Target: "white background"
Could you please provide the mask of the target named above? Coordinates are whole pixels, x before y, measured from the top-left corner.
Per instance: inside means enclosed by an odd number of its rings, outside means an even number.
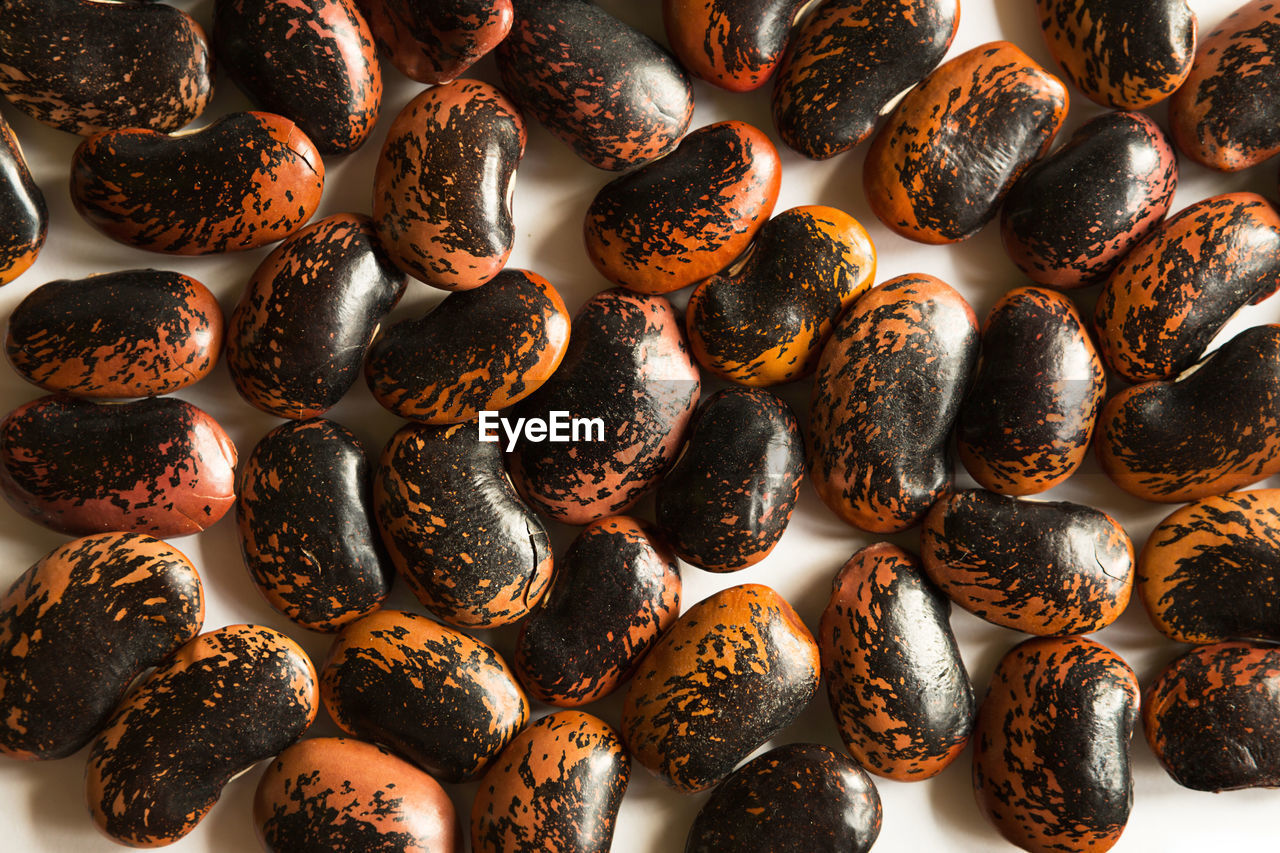
[[[730,117],[749,121],[771,134],[783,156],[783,185],[776,212],[801,204],[828,204],[848,211],[868,228],[879,252],[878,282],[916,270],[938,275],[962,290],[982,319],[1001,293],[1027,283],[1004,254],[995,225],[956,247],[925,247],[893,235],[874,218],[862,194],[861,175],[865,146],[827,162],[813,163],[781,146],[769,115],[769,90],[737,96],[696,81],[693,128]],[[0,102],[0,112],[15,128],[52,215],[47,244],[35,267],[0,291],[0,312],[5,318],[22,297],[47,280],[141,267],[178,269],[206,283],[229,312],[267,249],[219,257],[183,259],[160,256],[112,243],[76,215],[67,193],[67,167],[78,138],[43,127]],[[527,152],[516,185],[517,240],[510,263],[546,275],[575,311],[590,295],[608,286],[588,262],[580,238],[583,215],[595,192],[612,177],[581,161],[531,120]],[[1279,794],[1254,790],[1217,795],[1181,789],[1161,770],[1139,731],[1133,742],[1135,802],[1130,823],[1116,851],[1280,850]],[[877,540],[836,520],[806,484],[790,527],[769,559],[735,575],[714,575],[683,566],[685,608],[719,589],[743,582],[769,583],[789,599],[815,631],[835,573],[854,551]],[[86,813],[82,782],[83,752],[61,761],[29,764],[0,759],[0,850],[42,853],[120,849],[97,834]],[[885,815],[877,852],[1011,850],[977,810],[970,783],[969,749],[948,770],[929,782],[905,783],[877,780]],[[209,530],[174,542],[200,566],[207,596],[206,630],[241,622],[263,623],[292,634],[320,663],[330,639],[295,626],[269,608],[252,586],[239,554],[232,512]],[[661,853],[683,849],[687,829],[707,795],[683,796],[668,790],[637,764],[618,821],[613,850],[623,853]],[[375,159],[392,118],[422,87],[383,63],[387,85],[381,121],[362,151],[330,159],[320,216],[343,211],[369,212]],[[948,57],[997,38],[1010,39],[1051,70],[1055,70],[1041,37],[1032,0],[964,0],[960,29]],[[204,822],[173,849],[184,851],[250,851],[257,848],[249,813],[260,766],[232,783]],[[1114,488],[1091,459],[1072,480],[1043,497],[1087,502],[1117,514],[1140,547],[1153,525],[1174,508],[1137,501]],[[225,426],[245,458],[261,436],[280,422],[241,401],[221,364],[209,378],[178,395],[206,409]],[[1184,648],[1157,634],[1136,599],[1119,622],[1096,635],[1134,666],[1144,686]],[[1024,637],[990,625],[956,608],[951,621],[980,697],[1000,656]],[[0,504],[0,583],[6,584],[67,537],[37,527]],[[1275,163],[1232,175],[1214,174],[1182,159],[1182,180],[1172,211],[1220,192],[1250,190],[1275,198]],[[361,381],[329,415],[355,431],[375,455],[400,422],[377,406]],[[810,707],[772,743],[814,741],[839,746],[823,690]],[[665,44],[658,0],[603,0],[600,5]],[[41,394],[5,365],[0,367],[0,411],[7,411]],[[213,105],[196,126],[250,105],[220,70]],[[419,315],[444,295],[413,281],[394,318]],[[1191,0],[1205,34],[1235,7],[1233,0]],[[1061,138],[1102,110],[1073,89],[1071,111]],[[1280,320],[1280,301],[1245,311],[1230,328]],[[465,827],[476,785],[448,786]],[[622,698],[617,694],[587,709],[617,726]],[[803,417],[810,386],[800,383],[779,390]],[[178,2],[207,28],[211,25],[213,1]],[[515,632],[504,629],[484,636],[507,654]],[[552,525],[557,554],[562,554],[574,531]],[[497,83],[493,61],[486,58],[470,74]],[[399,585],[390,605],[421,610]],[[914,550],[919,547],[917,530],[893,539]],[[313,734],[337,733],[322,711]],[[1166,127],[1166,107],[1149,110]],[[633,512],[652,518],[651,500]],[[1086,311],[1095,296],[1078,294]],[[959,468],[961,485],[973,483]],[[1280,477],[1259,485],[1280,486]]]

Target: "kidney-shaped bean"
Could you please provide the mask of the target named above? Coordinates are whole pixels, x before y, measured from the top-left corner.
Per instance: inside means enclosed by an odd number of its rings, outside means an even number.
[[[1234,638],[1280,641],[1280,533],[1280,489],[1266,489],[1206,497],[1176,511],[1159,523],[1150,535],[1140,555],[1137,576],[1138,592],[1156,628],[1176,642],[1203,644]]]
[[[459,80],[424,91],[401,110],[385,138],[374,176],[373,215],[382,244],[400,267],[420,281],[447,290],[467,290],[491,280],[504,266],[515,242],[512,203],[516,171],[525,151],[526,131],[520,112],[499,89],[478,80]]]
[[[662,8],[665,31],[672,49],[685,68],[697,76],[727,90],[741,92],[757,89],[766,83],[783,57],[795,18],[808,0],[664,0]]]
[[[347,626],[336,638],[322,671],[321,696],[328,712],[342,730],[354,736],[381,743],[446,782],[461,782],[477,777],[523,726],[529,716],[529,704],[503,659],[491,647],[423,616],[383,609]]]
[[[614,283],[642,293],[667,293],[697,282],[727,267],[747,248],[756,232],[769,218],[779,192],[782,168],[776,149],[765,134],[744,122],[727,121],[700,128],[686,136],[672,154],[606,184],[595,196],[586,214],[585,237],[588,253],[600,273]]]
[[[65,131],[86,135],[113,128],[146,128],[158,131],[177,130],[203,113],[214,95],[213,56],[204,30],[191,16],[165,3],[104,3],[93,0],[8,0],[0,38],[0,91],[19,109],[46,124]]]
[[[86,745],[100,730],[135,678],[199,633],[204,617],[204,599],[199,575],[185,555],[165,543],[140,533],[108,533],[77,539],[51,551],[15,580],[0,602],[0,754],[20,759],[53,759],[65,757]]]
[[[114,240],[142,249],[171,254],[193,255],[252,249],[280,240],[305,223],[317,209],[324,184],[324,165],[314,145],[293,122],[266,112],[232,113],[193,133],[171,136],[144,129],[108,130],[83,141],[72,157],[70,191],[76,210],[92,225]]]
[[[543,602],[521,625],[513,664],[521,682],[532,696],[549,704],[570,708],[597,700],[616,690],[679,615],[682,585],[676,557],[648,524],[621,515],[592,522],[577,536],[556,567],[552,585]]]
[[[656,516],[660,527],[680,558],[709,571],[728,572],[743,569],[764,559],[783,535],[797,501],[804,468],[803,439],[794,413],[784,401],[763,389],[728,388],[714,394],[696,412],[683,453],[656,493]]]
[[[1066,289],[1094,284],[1106,276],[1123,257],[1163,219],[1174,197],[1178,175],[1176,155],[1164,131],[1151,119],[1140,113],[1106,113],[1084,124],[1061,148],[1029,167],[1012,188],[1003,205],[1000,224],[1004,248],[1016,265],[1036,283]]]
[[[332,421],[317,418],[303,421],[291,421],[272,430],[257,443],[238,476],[236,515],[241,551],[250,576],[269,604],[298,624],[316,631],[333,631],[379,607],[391,590],[392,569],[383,552],[373,515],[369,468],[364,449],[353,433]]]
[[[897,532],[911,526],[950,488],[954,477],[947,443],[977,360],[979,340],[974,311],[957,291],[937,278],[921,274],[900,276],[870,291],[841,319],[823,351],[813,389],[807,433],[807,468],[812,482],[825,503],[845,521],[872,532]]]
[[[1143,694],[1143,722],[1148,743],[1167,772],[1179,784],[1191,789],[1216,792],[1252,788],[1280,788],[1280,739],[1274,722],[1280,713],[1280,646],[1228,642],[1194,648],[1169,664]]]
[[[974,735],[973,781],[980,807],[1006,840],[1032,853],[1104,851],[1112,848],[1125,828],[1133,801],[1130,742],[1138,712],[1138,681],[1123,659],[1103,646],[1084,637],[1034,638],[1014,647],[1000,660],[980,709]]]
[[[255,827],[267,853],[305,853],[309,851],[396,851],[400,853],[455,853],[458,844],[455,809],[446,792],[434,778],[379,746],[346,737],[307,738],[283,751],[266,767],[255,792],[253,811]]]
[[[475,421],[441,428],[411,423],[395,433],[384,448],[374,478],[373,504],[377,523],[396,569],[425,607],[450,624],[469,627],[495,627],[516,621],[527,615],[543,596],[551,576],[553,562],[547,532],[535,514],[520,500],[507,478],[498,442],[481,442]]]
[[[1173,503],[1193,500],[1243,487],[1280,472],[1280,324],[1247,329],[1174,381],[1150,383],[1126,389],[1108,400],[1100,415],[1095,435],[1095,449],[1102,468],[1118,486],[1145,500]]]
[[[981,356],[973,385],[962,406],[956,425],[958,453],[968,472],[984,487],[1004,494],[1025,495],[1046,491],[1068,479],[1084,461],[1106,390],[1104,367],[1073,301],[1059,293],[1038,288],[1019,288],[1003,296],[989,313],[982,332]]]
[[[978,489],[954,493],[935,504],[925,519],[921,546],[924,571],[957,605],[994,624],[1036,635],[1090,634],[1114,622],[1128,605],[1134,581],[1134,548],[1124,529],[1108,514],[1083,505],[1064,502],[1021,501]]]
[[[765,223],[758,231],[746,262],[737,270],[726,271],[705,279],[690,296],[685,319],[692,351],[702,365],[724,379],[749,386],[767,386],[801,379],[815,370],[823,348],[839,315],[871,287],[876,269],[876,252],[866,231],[856,219],[837,209],[823,206],[806,206],[789,209]]]
[[[264,109],[295,121],[324,155],[352,152],[365,141],[377,121],[382,95],[382,77],[372,33],[353,0],[300,0],[284,3],[273,0],[220,0],[215,4],[213,37],[218,59],[239,87]]]
[[[507,419],[536,418],[547,420],[557,411],[587,422],[578,437],[569,431],[569,442],[519,440],[510,461],[512,481],[533,507],[557,520],[576,525],[625,511],[658,483],[674,461],[700,393],[700,375],[689,354],[674,309],[665,298],[612,289],[590,298],[574,319],[569,347],[559,369],[544,386],[512,409]]]
[[[506,853],[519,850],[553,850],[557,853],[607,853],[611,848],[618,811],[630,780],[631,760],[614,730],[601,719],[579,711],[562,711],[540,718],[512,740],[482,779],[471,812],[471,840],[473,853]]]
[[[134,847],[154,847],[180,840],[204,818],[231,779],[263,759],[272,757],[301,737],[319,710],[315,669],[304,651],[286,636],[266,627],[234,625],[201,635],[187,642],[130,692],[91,747],[86,774],[88,800],[95,823],[110,839]]]
[[[1197,36],[1197,17],[1186,0],[1036,0],[1041,26],[1050,51],[1068,79],[1090,98],[1101,105],[1133,110],[1144,109],[1172,95],[1191,71]]]
[[[1124,258],[1109,277],[1097,300],[1094,317],[1100,348],[1109,365],[1131,383],[1167,379],[1195,363],[1218,332],[1241,307],[1264,300],[1280,288],[1280,213],[1264,198],[1252,193],[1229,193],[1192,204],[1159,227]]]
[[[399,322],[383,329],[371,346],[365,362],[365,375],[374,397],[388,410],[407,419],[433,424],[457,423],[474,418],[481,412],[504,409],[534,392],[553,374],[562,361],[569,341],[570,317],[561,295],[545,278],[525,270],[505,269],[482,289],[452,293],[423,318]]]
[[[831,709],[844,744],[860,764],[872,772],[904,782],[932,777],[954,761],[968,741],[975,717],[974,691],[950,626],[950,603],[925,577],[916,558],[888,542],[861,549],[838,571],[822,620],[820,634],[823,668]]]
[[[447,83],[462,75],[472,64],[495,48],[509,34],[514,15],[512,0],[436,0],[427,4],[415,0],[357,0],[375,36],[396,68],[411,79],[430,84]]]
[[[34,263],[45,241],[48,224],[48,211],[44,195],[32,178],[16,136],[4,118],[0,115],[0,285],[13,281]]]
[[[199,408],[173,397],[149,398],[126,404],[101,404],[50,395],[19,407],[0,423],[0,492],[20,514],[53,530],[73,535],[114,531],[142,532],[161,537],[194,534],[218,521],[234,504],[235,446],[219,424]]]
[[[972,236],[994,217],[1004,197],[1023,170],[1047,149],[1066,116],[1068,99],[1065,86],[1009,42],[992,42],[975,48],[943,64],[906,95],[877,134],[865,160],[863,182],[870,206],[886,227],[909,239],[933,244],[957,242]]]
[[[1177,146],[1197,163],[1223,171],[1238,171],[1260,163],[1280,152],[1280,100],[1273,96],[1280,88],[1280,67],[1274,59],[1280,49],[1280,6],[1270,0],[1250,0],[1239,7],[1199,42],[1190,75],[1170,100],[1170,128]]]
[[[803,711],[818,690],[820,671],[818,645],[793,608],[770,587],[753,584],[725,589],[698,603],[681,617],[644,659],[625,696],[621,731],[633,757],[673,788],[686,793],[704,790],[721,782],[743,758],[788,725]]]
[[[205,378],[212,370],[221,352],[224,332],[223,313],[215,296],[202,283],[179,273],[147,269],[103,274],[82,279],[53,281],[36,288],[12,311],[4,348],[10,363],[22,377],[46,390],[93,398],[124,398],[167,394]]]
[[[771,113],[780,136],[788,146],[812,159],[826,159],[849,149],[869,137],[886,106],[933,71],[949,49],[959,24],[959,0],[825,0],[803,17],[776,77]]]
[[[880,833],[882,817],[881,799],[870,777],[852,758],[825,745],[796,743],[774,748],[740,767],[714,790],[690,827],[685,853],[776,853],[782,851],[868,853]]]
[[[649,37],[628,26],[589,0],[514,0],[515,19],[510,33],[494,52],[503,84],[515,101],[590,164],[614,172],[647,163],[671,151],[687,128],[693,112],[693,93],[688,78],[675,59]]]
[[[406,278],[381,247],[371,220],[359,214],[335,214],[301,230],[272,251],[255,270],[229,319],[226,362],[240,396],[260,410],[281,417],[302,419],[320,415],[336,404],[359,377],[365,354],[385,315],[396,305],[406,289]]]

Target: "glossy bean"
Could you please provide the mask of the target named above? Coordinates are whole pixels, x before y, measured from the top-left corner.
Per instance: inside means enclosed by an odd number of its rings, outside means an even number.
[[[692,350],[699,363],[720,377],[746,386],[769,386],[804,378],[815,370],[823,348],[839,316],[872,286],[876,268],[876,252],[869,236],[859,221],[838,209],[817,205],[792,208],[771,219],[759,229],[743,266],[707,277],[690,295],[685,320]]]
[[[0,29],[0,91],[20,110],[47,125],[82,136],[109,129],[144,128],[164,132],[178,130],[202,114],[213,98],[213,54],[203,28],[188,14],[164,3],[104,3],[93,0],[9,0],[5,6],[5,26]]]
[[[501,271],[514,246],[513,197],[517,168],[525,152],[526,130],[519,110],[498,89],[481,81],[465,79],[427,89],[407,104],[393,122],[383,145],[374,176],[373,214],[380,240],[394,261],[407,273],[428,284],[446,290],[468,290],[488,282]]]
[[[550,418],[551,411],[571,412],[576,419],[597,419],[603,429],[586,428],[581,438],[566,443],[518,441],[510,458],[511,479],[531,506],[558,521],[579,525],[627,510],[656,485],[674,462],[700,393],[700,377],[687,349],[674,309],[665,298],[612,289],[590,298],[574,319],[569,348],[559,369],[544,386],[514,407],[506,418]]]
[[[1085,637],[1033,638],[1013,648],[1000,660],[980,709],[974,736],[973,782],[980,808],[1008,841],[1032,853],[1087,853],[1108,850],[1117,842],[1127,822],[1134,798],[1129,745],[1138,712],[1138,682],[1131,668],[1111,650]]]
[[[416,81],[432,84],[447,83],[463,75],[472,64],[495,48],[509,33],[514,17],[512,0],[439,0],[426,4],[410,0],[357,0],[376,38],[397,69]]]
[[[460,782],[476,778],[526,723],[530,711],[528,702],[502,658],[491,647],[420,615],[383,609],[347,626],[336,638],[322,671],[321,697],[331,717],[347,734],[383,744],[443,781]]]
[[[311,853],[318,850],[417,853],[453,853],[459,844],[454,806],[443,788],[432,777],[379,746],[345,737],[309,738],[289,747],[272,760],[260,779],[254,796],[253,817],[258,836],[267,853]]]
[[[193,133],[171,136],[144,129],[105,131],[83,141],[72,157],[70,189],[72,200],[79,214],[109,238],[139,248],[162,253],[193,255],[252,249],[280,240],[304,224],[317,209],[324,184],[324,166],[314,145],[292,121],[267,113],[232,113]]]
[[[1216,792],[1252,788],[1280,788],[1280,742],[1274,722],[1280,712],[1280,648],[1270,645],[1228,642],[1194,648],[1168,665],[1143,695],[1143,721],[1147,740],[1158,760],[1176,783],[1191,789]]]
[[[950,627],[950,602],[927,581],[916,558],[890,543],[880,543],[857,551],[836,575],[820,628],[823,669],[831,710],[845,746],[859,763],[874,773],[903,782],[933,777],[955,760],[968,742],[975,716],[974,691]]]
[[[820,673],[818,644],[790,605],[770,587],[754,584],[733,587],[714,594],[688,610],[645,657],[625,696],[621,731],[633,757],[669,785],[685,793],[705,790],[721,782],[742,759],[793,721],[817,693]]]
[[[354,151],[365,141],[377,121],[382,95],[382,77],[372,33],[354,0],[306,0],[284,3],[273,0],[216,0],[214,11],[213,40],[218,59],[238,86],[262,109],[291,118],[325,155]]]
[[[339,402],[361,374],[365,354],[385,315],[397,304],[406,288],[406,279],[379,243],[372,221],[359,214],[334,214],[301,230],[272,251],[255,270],[231,315],[228,326],[226,363],[240,396],[258,409],[280,417],[303,419],[320,415]]]
[[[471,812],[471,849],[477,853],[512,853],[516,851],[553,850],[559,853],[607,853],[611,848],[618,811],[629,783],[631,762],[622,742],[607,723],[591,715],[576,711],[561,711],[539,719],[514,738],[482,778]]]
[[[202,380],[213,370],[221,351],[224,332],[223,313],[216,298],[202,283],[180,273],[154,270],[131,270],[74,280],[56,280],[34,289],[11,313],[4,348],[10,364],[24,379],[46,390],[93,398],[121,398],[163,395]]]
[[[1029,167],[1012,188],[1002,207],[1000,226],[1005,251],[1019,268],[1038,284],[1064,289],[1088,286],[1102,280],[1140,240],[1158,226],[1170,207],[1177,186],[1178,168],[1173,146],[1159,125],[1141,113],[1106,113],[1084,124],[1060,149]]]
[[[1252,0],[1243,4],[1199,41],[1190,74],[1169,102],[1170,131],[1179,149],[1197,163],[1223,171],[1238,171],[1260,163],[1280,152],[1280,102],[1274,96],[1280,88],[1280,66],[1273,60],[1280,48],[1280,7],[1269,0]]]
[[[373,506],[379,529],[397,571],[424,606],[449,624],[468,627],[497,627],[525,617],[543,596],[550,581],[553,563],[548,536],[537,516],[519,499],[507,478],[498,442],[480,442],[476,422],[441,427],[409,424],[397,431],[384,448],[374,477]]]
[[[872,532],[898,532],[917,522],[934,502],[951,489],[954,476],[947,443],[977,360],[979,339],[974,311],[958,292],[937,278],[921,274],[900,276],[873,289],[842,317],[823,351],[813,389],[806,437],[808,474],[822,500],[843,520]]]
[[[616,690],[679,615],[682,585],[676,557],[658,534],[646,523],[621,515],[594,521],[577,536],[557,565],[550,589],[541,605],[521,624],[516,643],[514,663],[518,677],[532,697],[555,706],[574,707],[600,699]]]
[[[44,244],[48,226],[48,210],[43,193],[33,180],[17,138],[5,119],[0,115],[0,285],[13,281],[34,263]]]
[[[772,749],[739,768],[715,789],[694,820],[685,847],[686,853],[868,853],[880,833],[882,810],[879,795],[867,773],[848,756],[821,744],[794,743]]]
[[[1102,468],[1115,483],[1128,492],[1145,500],[1171,503],[1189,501],[1243,487],[1280,472],[1280,432],[1276,429],[1280,411],[1280,324],[1249,328],[1173,381],[1149,383],[1124,390],[1104,404],[1095,434],[1095,451]]]
[[[370,472],[364,449],[354,434],[332,421],[317,418],[303,421],[291,421],[272,430],[257,443],[238,476],[236,513],[241,552],[252,580],[270,605],[297,623],[312,630],[332,632],[379,607],[391,590],[392,568],[383,551],[373,517]]]
[[[106,722],[134,679],[199,633],[204,617],[204,598],[199,573],[185,555],[155,538],[135,533],[108,533],[76,539],[46,554],[12,583],[0,603],[0,754],[23,760],[62,759],[88,744]]]
[[[774,209],[781,182],[781,165],[776,149],[765,134],[742,121],[726,121],[702,127],[686,136],[671,155],[618,178],[601,188],[588,209],[585,222],[587,252],[600,273],[614,283],[642,293],[663,294],[691,285],[727,267],[743,252]]]
[[[1084,322],[1071,300],[1062,294],[1039,288],[1018,288],[1005,295],[993,307],[983,327],[980,362],[972,386],[962,406],[956,424],[958,455],[970,474],[985,488],[1006,494],[1025,495],[1047,491],[1070,478],[1085,459],[1106,390],[1105,370]]]
[[[197,636],[180,648],[131,691],[91,747],[86,774],[88,800],[95,823],[112,840],[134,847],[153,847],[175,842],[191,832],[211,809],[230,780],[262,760],[275,755],[301,737],[317,715],[318,705],[315,670],[305,652],[286,636],[266,627],[235,625]]]
[[[514,100],[591,165],[616,172],[646,163],[671,152],[687,128],[693,112],[693,94],[688,78],[675,59],[649,37],[633,29],[588,0],[514,0],[515,19],[510,33],[494,52],[503,84]]]
[[[13,508],[25,517],[51,529],[72,535],[114,531],[142,532],[163,538],[199,532],[218,521],[234,504],[235,446],[219,424],[201,409],[174,397],[149,398],[126,404],[101,404],[50,395],[20,406],[0,423],[0,491]]]
[[[1155,527],[1143,548],[1138,563],[1137,590],[1156,628],[1176,642],[1202,644],[1237,638],[1280,641],[1280,579],[1275,568],[1280,565],[1280,489],[1263,489],[1203,498],[1172,513]]]
[[[681,558],[698,567],[717,572],[736,571],[758,563],[767,556],[783,535],[797,502],[804,469],[804,443],[795,415],[787,404],[770,392],[758,389],[729,388],[710,396],[695,414],[682,455],[656,492],[656,516],[661,530]]]
[[[1171,96],[1191,71],[1196,45],[1197,17],[1185,0],[1035,0],[1042,30],[1050,51],[1067,78],[1090,99],[1105,106],[1134,110],[1146,108]]]
[[[958,29],[960,6],[958,0],[825,0],[803,17],[777,75],[772,102],[773,120],[784,143],[811,159],[826,159],[853,147],[871,135],[880,116],[896,98],[928,75],[942,61]]]
[[[905,238],[932,244],[951,243],[970,238],[995,216],[1003,199],[1023,170],[1048,149],[1066,115],[1068,99],[1065,86],[1009,42],[993,42],[978,46],[940,66],[902,100],[876,135],[865,161],[863,183],[870,206],[884,225]]]
[[[1265,300],[1280,287],[1280,213],[1264,198],[1252,193],[1228,193],[1193,204],[1156,229],[1124,258],[1107,280],[1097,300],[1094,317],[1100,348],[1109,365],[1131,383],[1168,379],[1195,363],[1218,332],[1241,307]]]
[[[459,423],[476,417],[482,412],[507,408],[540,388],[559,366],[568,346],[571,319],[560,293],[543,277],[525,270],[505,269],[481,290],[452,293],[424,317],[387,326],[372,343],[365,361],[365,375],[374,397],[387,409],[406,419],[433,424]]]
[[[695,75],[729,91],[742,92],[754,90],[764,85],[782,59],[795,19],[808,0],[664,0],[662,9],[665,30],[672,50],[685,68]]]
[[[1000,626],[1037,635],[1090,634],[1114,622],[1127,607],[1134,583],[1134,545],[1120,524],[1107,513],[1083,505],[1064,502],[1021,501],[978,489],[954,493],[936,504],[925,519],[921,546],[924,571],[953,602],[979,617]]]

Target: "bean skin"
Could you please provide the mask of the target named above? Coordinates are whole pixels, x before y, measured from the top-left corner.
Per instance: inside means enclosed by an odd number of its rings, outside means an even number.
[[[760,88],[769,80],[784,54],[795,18],[808,0],[663,0],[663,21],[669,44],[685,68],[697,76],[729,91],[744,92]]]
[[[142,128],[163,132],[176,131],[202,114],[211,102],[214,90],[213,55],[204,29],[188,14],[164,3],[103,3],[90,0],[5,0],[5,26],[0,28],[0,90],[14,106],[41,122],[66,132],[88,135],[109,129]]]
[[[875,138],[864,162],[863,186],[872,209],[884,225],[903,237],[929,244],[953,243],[971,237],[996,215],[1005,196],[1024,169],[1047,150],[1066,116],[1068,99],[1065,86],[1009,42],[993,42],[974,48],[940,66],[900,102]]]
[[[608,723],[580,711],[561,711],[539,719],[514,738],[481,780],[471,812],[471,849],[477,853],[517,853],[521,851],[555,851],[559,853],[609,853],[618,812],[630,779],[631,763],[623,744]]]
[[[1068,80],[1094,101],[1105,106],[1131,110],[1143,109],[1170,97],[1191,72],[1197,37],[1197,17],[1185,0],[1035,0],[1046,44]]]
[[[973,781],[980,807],[1006,840],[1031,853],[1090,853],[1109,850],[1120,839],[1134,800],[1129,745],[1138,714],[1138,681],[1130,667],[1111,650],[1085,637],[1031,639],[1011,649],[998,664],[979,712],[974,738]]]
[[[820,628],[823,668],[831,709],[846,748],[869,771],[901,782],[932,778],[957,758],[970,738],[975,716],[974,692],[950,626],[950,603],[924,576],[917,558],[886,542],[857,551],[837,574]]]
[[[417,81],[432,84],[448,83],[464,74],[471,65],[494,49],[508,35],[513,22],[514,12],[511,0],[438,0],[424,4],[416,0],[357,0],[376,38],[394,66],[405,75]]]
[[[1280,489],[1263,489],[1206,497],[1179,509],[1160,522],[1148,538],[1138,561],[1137,590],[1157,630],[1179,643],[1206,644],[1234,638],[1280,641],[1280,580],[1275,569],[1280,563]]]
[[[1103,471],[1124,490],[1145,500],[1172,503],[1193,500],[1247,486],[1280,471],[1280,432],[1276,431],[1280,412],[1280,325],[1254,327],[1240,334],[1177,379],[1132,387],[1113,396],[1103,407],[1095,434],[1094,448]]]
[[[77,211],[93,226],[112,239],[141,249],[169,254],[196,255],[253,249],[283,239],[310,219],[318,206],[324,183],[324,165],[314,145],[293,122],[266,112],[232,113],[193,133],[173,136],[136,128],[101,132],[83,141],[74,153],[71,168],[71,197]]]
[[[16,579],[0,601],[0,754],[13,758],[36,761],[66,757],[89,743],[100,731],[135,679],[199,633],[204,617],[203,587],[197,570],[185,555],[160,540],[137,533],[109,533],[80,538],[54,549]]]
[[[16,136],[5,119],[0,115],[0,285],[13,281],[34,263],[42,248],[47,235],[48,221],[48,208],[43,194],[32,178]]]
[[[131,270],[92,276],[83,279],[51,281],[35,289],[12,311],[4,347],[9,362],[22,377],[46,390],[91,398],[122,398],[164,395],[204,379],[213,369],[221,353],[224,336],[223,312],[215,296],[201,283],[180,273],[152,270]]]
[[[823,352],[814,383],[807,434],[807,471],[820,497],[842,520],[874,533],[900,532],[919,521],[932,504],[952,488],[953,474],[948,446],[950,434],[977,361],[979,339],[974,311],[955,289],[931,275],[902,275],[871,290],[840,320]]]
[[[1280,740],[1274,723],[1280,711],[1280,648],[1267,644],[1227,642],[1194,648],[1169,664],[1143,694],[1143,719],[1147,740],[1153,752],[1175,782],[1190,789],[1217,792],[1242,789],[1280,787]]]
[[[1085,460],[1106,390],[1104,367],[1083,320],[1072,301],[1060,293],[1040,288],[1018,288],[1003,296],[992,309],[983,326],[981,356],[974,382],[963,404],[956,425],[958,454],[968,472],[985,488],[1005,494],[1026,495],[1047,491],[1069,479]]]
[[[871,136],[883,110],[898,96],[925,78],[942,60],[958,31],[960,4],[957,0],[825,0],[803,16],[777,74],[772,103],[773,120],[781,138],[789,147],[812,159],[827,159],[850,149]]]

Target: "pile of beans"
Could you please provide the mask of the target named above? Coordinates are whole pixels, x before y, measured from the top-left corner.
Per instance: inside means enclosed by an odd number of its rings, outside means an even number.
[[[1031,0],[982,11],[1012,42],[966,27],[956,0],[667,0],[648,11],[590,0],[215,0],[201,8],[95,0],[0,0],[0,309],[7,315],[0,472],[12,582],[0,609],[0,808],[23,850],[92,845],[92,825],[118,845],[277,851],[774,851],[952,849],[1109,850],[1140,817],[1146,785],[1203,825],[1137,826],[1125,843],[1274,847],[1248,793],[1206,803],[1188,792],[1280,787],[1280,329],[1251,309],[1280,289],[1280,221],[1270,160],[1280,146],[1280,3],[1170,0]]]

